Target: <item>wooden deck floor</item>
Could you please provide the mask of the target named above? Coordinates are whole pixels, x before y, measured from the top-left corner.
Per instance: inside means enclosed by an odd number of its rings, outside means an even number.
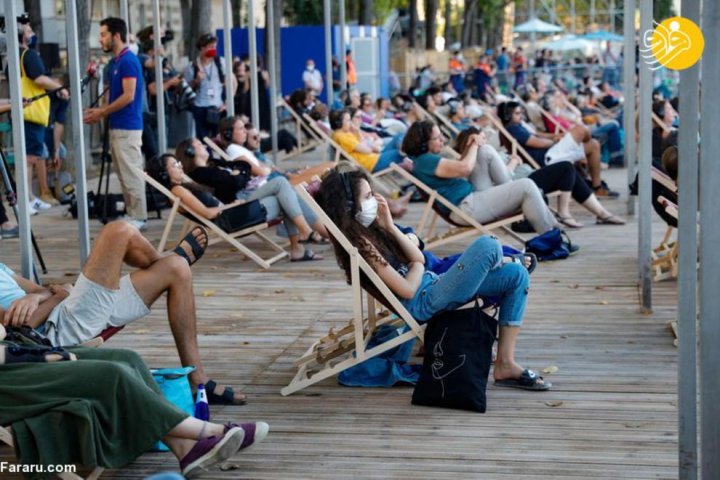
[[[411,388],[355,389],[340,387],[333,378],[286,398],[278,392],[294,376],[292,362],[317,337],[350,318],[350,296],[329,248],[321,247],[327,259],[307,264],[280,263],[265,272],[218,244],[194,268],[201,351],[208,372],[217,379],[241,387],[249,396],[248,406],[211,409],[215,421],[262,419],[269,422],[272,430],[266,442],[233,458],[233,470],[212,472],[207,478],[337,479],[342,478],[466,478],[481,479],[579,478],[636,479],[677,477],[676,351],[665,323],[675,317],[675,281],[654,284],[654,314],[642,315],[638,310],[636,221],[632,218],[626,227],[595,226],[586,212],[575,211],[586,227],[570,234],[583,249],[574,259],[541,265],[534,274],[524,328],[516,351],[520,363],[537,370],[556,365],[558,372],[547,376],[555,385],[551,392],[537,393],[488,387],[488,412],[484,414],[410,406]],[[35,232],[50,270],[45,281],[65,281],[78,272],[75,223],[55,211],[33,218]],[[179,365],[167,324],[165,306],[159,303],[150,316],[132,324],[109,342],[109,346],[135,349],[154,367]],[[147,453],[124,469],[105,473],[103,478],[140,478],[152,472],[177,469],[177,463],[170,454]],[[0,259],[17,267],[17,239],[0,241]],[[164,222],[152,221],[147,236],[157,242]],[[624,171],[606,172],[612,186],[623,186]],[[611,210],[624,214],[625,201],[606,201]],[[656,244],[665,228],[656,217],[654,227]],[[419,206],[413,205],[408,218],[410,224],[419,217]],[[0,461],[12,458],[9,448],[0,448]],[[465,245],[453,245],[439,253],[459,250]],[[100,227],[93,221],[93,234]]]

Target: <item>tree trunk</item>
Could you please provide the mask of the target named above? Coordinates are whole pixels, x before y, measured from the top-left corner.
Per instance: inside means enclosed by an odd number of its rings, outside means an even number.
[[[181,10],[183,41],[183,50],[182,54],[188,57],[188,59],[192,61],[195,53],[195,40],[192,36],[192,17],[191,0],[180,0]]]
[[[41,6],[41,2],[36,0],[24,0],[24,9],[28,14],[30,18],[30,24],[33,30],[37,36],[38,43],[44,42],[43,35],[42,23]]]
[[[473,25],[475,21],[475,13],[477,9],[477,0],[471,0],[465,4],[465,9],[463,13],[463,25],[462,38],[461,42],[463,47],[469,47],[472,43],[472,39]]]
[[[453,41],[452,32],[451,20],[452,10],[451,0],[444,0],[444,21],[445,19],[444,31],[445,49],[447,50],[452,42]]]
[[[435,49],[436,26],[437,4],[437,0],[425,0],[426,26],[426,42],[425,48],[429,50]]]
[[[242,27],[242,11],[244,3],[244,0],[231,0],[231,8],[232,12],[231,13],[233,21],[233,25],[236,27]]]
[[[417,0],[409,0],[409,10],[410,18],[409,23],[408,44],[409,48],[416,48],[417,28],[418,19],[417,8]]]
[[[373,17],[374,9],[373,0],[360,0],[359,4],[358,17],[358,21],[360,25],[373,25]]]

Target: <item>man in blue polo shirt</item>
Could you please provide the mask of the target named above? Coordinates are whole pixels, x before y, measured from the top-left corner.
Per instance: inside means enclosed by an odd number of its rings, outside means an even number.
[[[142,230],[146,228],[147,210],[145,191],[145,182],[141,173],[144,167],[141,149],[143,124],[142,113],[142,100],[143,84],[142,67],[136,55],[132,53],[126,45],[127,37],[127,26],[121,18],[108,17],[100,22],[100,34],[99,41],[104,52],[113,54],[112,64],[109,70],[110,78],[108,103],[102,107],[86,109],[84,119],[85,123],[95,123],[107,116],[109,117],[109,133],[110,151],[122,188],[130,223]]]

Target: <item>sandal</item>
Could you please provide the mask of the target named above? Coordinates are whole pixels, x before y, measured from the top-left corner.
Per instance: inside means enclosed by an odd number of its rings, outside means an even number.
[[[172,251],[186,260],[190,266],[191,266],[203,256],[208,244],[208,235],[206,229],[200,226],[196,226],[184,237]],[[189,246],[193,257],[192,259],[186,250],[187,246]]]
[[[546,391],[550,389],[552,385],[550,382],[545,382],[542,377],[532,370],[524,369],[519,378],[498,380],[493,383],[497,386],[513,388],[535,391]]]
[[[564,217],[559,215],[556,218],[560,223],[569,228],[578,229],[582,228],[584,226],[582,223],[578,222],[571,216]]]
[[[603,225],[625,225],[626,222],[622,219],[612,214],[606,217],[597,217],[596,224]]]
[[[298,242],[301,244],[318,244],[320,245],[329,243],[329,240],[326,239],[316,231],[312,231],[310,235],[305,239],[300,239]]]
[[[247,401],[246,398],[239,399],[235,399],[235,391],[229,386],[224,387],[223,393],[219,395],[215,393],[215,391],[218,385],[214,380],[208,380],[205,386],[205,388],[208,400],[208,404],[213,405],[246,405]]]
[[[313,250],[306,249],[302,257],[298,258],[291,258],[290,261],[293,262],[301,262],[318,260],[322,260],[324,257],[321,256],[312,251]]]
[[[536,267],[538,262],[537,257],[534,253],[527,252],[525,253],[521,253],[506,255],[509,258],[511,258],[513,263],[519,264],[527,268],[528,274],[530,274],[534,271]],[[526,261],[528,259],[530,260],[530,264],[526,266]]]
[[[30,363],[48,363],[62,361],[74,361],[77,359],[75,355],[59,347],[39,347],[35,348],[31,347],[15,346],[5,345],[5,364]]]

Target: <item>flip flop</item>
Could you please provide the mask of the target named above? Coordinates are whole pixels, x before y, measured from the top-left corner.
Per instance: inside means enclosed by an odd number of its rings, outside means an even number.
[[[597,216],[596,224],[603,225],[625,225],[626,222],[620,218],[612,214],[608,216],[602,218]]]
[[[191,266],[203,256],[208,244],[208,235],[206,229],[200,226],[196,226],[184,237],[172,251],[186,260],[190,266]],[[193,256],[192,260],[183,247],[183,242],[189,245]],[[202,246],[198,241],[199,238],[203,244]]]
[[[573,217],[569,216],[567,217],[563,217],[558,215],[556,218],[560,223],[569,228],[575,229],[579,229],[585,226],[581,223],[576,221]]]
[[[293,259],[294,258],[291,258],[290,262],[301,262],[318,260],[322,260],[323,258],[316,254],[312,250],[306,249],[302,257]]]
[[[550,389],[552,385],[550,382],[539,383],[543,378],[533,371],[525,368],[519,378],[513,379],[509,379],[497,380],[493,383],[497,386],[504,387],[515,388],[533,391],[546,391]]]
[[[205,387],[209,405],[247,405],[247,399],[242,399],[236,400],[234,396],[235,392],[231,387],[226,386],[223,391],[223,393],[219,395],[215,393],[218,384],[213,380],[208,380]]]
[[[299,244],[317,244],[321,245],[330,243],[328,242],[330,241],[326,239],[316,231],[312,231],[308,238],[299,240]]]
[[[513,262],[521,265],[527,268],[529,275],[534,271],[536,267],[538,262],[537,257],[534,253],[527,252],[525,253],[521,253],[506,255],[507,257],[511,258]],[[528,266],[525,265],[525,261],[528,257],[530,260],[530,265]]]

